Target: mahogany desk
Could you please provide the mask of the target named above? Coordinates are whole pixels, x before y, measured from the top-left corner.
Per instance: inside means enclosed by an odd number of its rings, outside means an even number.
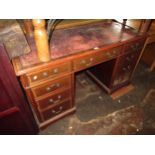
[[[51,60],[46,63],[40,63],[37,57],[36,47],[32,38],[29,41],[32,52],[29,54],[13,59],[14,68],[17,76],[19,76],[23,87],[26,93],[39,127],[42,128],[55,121],[75,111],[76,107],[74,103],[75,95],[75,73],[84,70],[89,69],[89,73],[99,81],[107,92],[110,93],[127,84],[131,81],[132,75],[139,60],[141,54],[141,50],[144,44],[146,36],[142,35],[140,36],[130,27],[124,27],[120,24],[115,22],[109,23],[100,23],[96,23],[64,29],[54,30],[50,43],[51,55]]]

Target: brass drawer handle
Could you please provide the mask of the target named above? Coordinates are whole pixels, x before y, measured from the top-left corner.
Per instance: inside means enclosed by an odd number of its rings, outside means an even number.
[[[92,62],[90,62],[85,65],[88,66],[92,65]]]
[[[81,63],[84,64],[86,63],[86,60],[82,60]]]
[[[51,91],[51,87],[46,87],[47,92],[48,91]]]
[[[59,88],[60,87],[60,83],[55,83],[57,84],[53,84],[50,86],[46,87],[47,92],[48,91],[51,91],[53,87],[54,89],[54,87]]]
[[[58,89],[60,87],[60,83],[57,83],[56,86]]]
[[[62,98],[61,94],[60,96],[59,94],[57,98],[60,100]]]
[[[54,101],[51,97],[49,100],[50,103],[53,103]]]
[[[53,74],[54,72],[55,74],[59,72],[59,70],[60,69],[56,68],[53,70]]]
[[[61,101],[62,96],[60,95],[58,95],[57,98],[57,100],[53,100],[51,97],[49,100],[50,103],[56,103]]]
[[[92,65],[94,58],[91,57],[89,60],[89,62],[85,65],[88,66]]]
[[[106,55],[111,58],[112,56],[113,55],[109,52],[107,52]]]
[[[113,54],[117,54],[117,51],[115,50],[112,51]]]
[[[53,110],[52,111],[53,114],[58,114],[62,112],[63,108],[61,105],[58,110],[59,111]]]
[[[38,76],[36,74],[34,77],[33,75],[33,80],[37,80],[38,78]]]
[[[60,83],[57,83],[53,84],[50,86],[51,88],[55,87],[59,88],[60,87]]]
[[[43,76],[46,77],[48,76],[48,73],[47,72],[43,72]]]
[[[89,60],[91,61],[89,62],[91,62],[95,59],[91,57]]]
[[[86,63],[86,60],[82,60],[81,63],[86,65],[87,66],[93,65],[92,64],[93,60],[95,59],[91,58],[90,58],[88,63]]]

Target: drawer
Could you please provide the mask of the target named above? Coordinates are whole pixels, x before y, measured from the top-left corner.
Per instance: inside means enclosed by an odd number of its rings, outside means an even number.
[[[71,86],[71,76],[67,76],[65,77],[60,79],[59,77],[59,79],[50,81],[35,87],[31,88],[32,92],[35,98],[36,97],[40,97],[46,94],[48,94],[55,91],[59,89],[68,88]]]
[[[44,121],[49,119],[62,113],[67,110],[71,108],[71,102],[72,101],[68,100],[66,101],[61,104],[55,106],[55,107],[47,109],[49,110],[41,111],[41,113],[42,117]]]
[[[137,53],[129,53],[124,55],[120,57],[119,58],[118,62],[117,71],[115,75],[114,81],[113,82],[113,86],[119,85],[128,81],[129,81],[135,66],[139,56],[140,52],[135,52]]]
[[[113,88],[118,87],[118,86],[123,84],[129,81],[130,79],[131,72],[130,74],[130,72],[126,72],[123,74],[119,74],[121,75],[116,76],[112,84],[112,86]]]
[[[113,48],[107,51],[102,53],[102,57],[105,58],[107,59],[105,60],[109,60],[117,57],[122,53],[122,46],[118,46],[120,47]]]
[[[85,56],[74,61],[73,60],[74,70],[77,71],[82,70],[90,67],[103,62],[114,58],[118,56],[119,55],[120,55],[122,47],[121,46],[119,47],[113,48],[109,50],[100,52],[98,53],[87,56]]]
[[[144,45],[144,41],[146,40],[137,40],[139,41],[135,41],[126,45],[124,51],[124,53],[135,52],[141,51]]]
[[[96,57],[93,53],[93,55],[89,56],[91,55],[87,56],[85,56],[76,60],[73,61],[74,70],[78,71],[81,70],[85,69],[92,66],[96,63]]]
[[[133,70],[133,66],[131,64],[125,65],[122,64],[118,67],[117,72],[115,76],[114,80],[112,84],[113,87],[120,85],[130,80],[130,77]]]
[[[56,93],[58,94],[51,95],[47,97],[44,99],[43,99],[36,101],[36,103],[39,109],[42,110],[49,107],[53,105],[53,106],[60,103],[69,98],[71,93],[70,89],[66,90],[62,92]]]
[[[50,67],[47,69],[42,70],[38,72],[30,73],[32,74],[27,74],[27,77],[30,84],[33,83],[43,80],[53,77],[61,75],[62,73],[66,73],[70,71],[71,71],[71,66],[69,62],[66,63],[57,65],[55,65],[52,67]]]
[[[134,68],[135,65],[137,61],[140,54],[140,52],[136,52],[134,53],[135,52],[131,53],[125,55],[119,58],[121,59],[120,62],[119,62],[123,69],[125,66],[126,69],[131,70],[133,68]]]

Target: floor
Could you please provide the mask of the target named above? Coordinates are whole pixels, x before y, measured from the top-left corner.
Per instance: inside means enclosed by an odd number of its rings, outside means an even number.
[[[103,135],[108,134],[112,135],[140,134],[155,134],[155,75],[155,71],[150,72],[145,64],[141,62],[138,66],[133,79],[132,83],[135,88],[130,92],[126,94],[118,99],[114,100],[95,84],[88,75],[84,71],[76,75],[76,104],[77,108],[76,113],[68,116],[54,123],[43,130],[39,134],[49,135],[47,134],[58,135]]]

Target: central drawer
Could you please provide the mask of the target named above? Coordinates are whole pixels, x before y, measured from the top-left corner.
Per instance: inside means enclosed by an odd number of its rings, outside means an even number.
[[[48,94],[55,91],[59,89],[67,88],[71,87],[71,76],[69,75],[70,76],[66,76],[63,78],[58,78],[60,79],[50,81],[35,87],[31,88],[33,94],[35,98],[45,96],[43,95]]]
[[[77,59],[73,61],[74,70],[77,71],[78,71],[91,67],[95,65],[111,59],[115,58],[120,55],[120,54],[122,51],[122,46],[118,46],[120,47],[113,48],[105,51],[100,51],[99,53],[95,54],[95,53],[91,55],[85,56]]]

